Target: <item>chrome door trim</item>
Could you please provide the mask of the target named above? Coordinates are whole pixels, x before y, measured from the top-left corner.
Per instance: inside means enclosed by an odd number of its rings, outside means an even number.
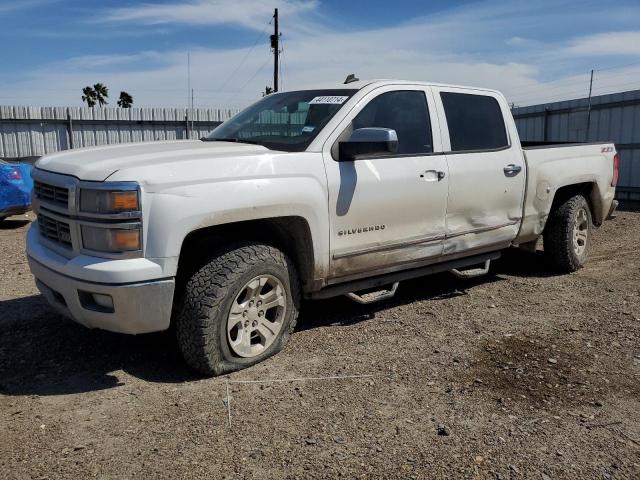
[[[419,238],[407,241],[390,243],[366,248],[333,254],[332,258],[336,260],[366,254],[376,253],[384,251],[404,248],[421,244],[445,240],[469,234],[480,233],[516,225],[520,223],[521,219],[518,219],[511,222],[495,226],[480,227],[450,234],[440,236]]]
[[[391,242],[383,244],[345,252],[335,253],[332,258],[336,260],[348,257],[374,253],[390,250],[398,249],[425,243],[430,243],[443,240],[446,238],[444,234],[439,236],[423,237],[400,242]]]

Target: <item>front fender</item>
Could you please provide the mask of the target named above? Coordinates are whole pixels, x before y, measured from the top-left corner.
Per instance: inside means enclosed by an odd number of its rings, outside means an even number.
[[[316,178],[303,176],[288,176],[264,179],[242,179],[175,187],[149,194],[149,204],[148,215],[145,219],[145,256],[178,258],[184,240],[189,233],[203,228],[237,222],[277,217],[296,216],[304,218],[309,225],[314,252],[316,276],[327,268],[329,256],[327,200],[326,189]]]

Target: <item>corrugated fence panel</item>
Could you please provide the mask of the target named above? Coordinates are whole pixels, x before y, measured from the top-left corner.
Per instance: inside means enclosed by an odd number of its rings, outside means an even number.
[[[196,109],[189,113],[190,122],[188,128],[186,120],[187,110],[183,108],[133,108],[127,109],[117,108],[0,106],[0,158],[20,158],[35,157],[71,148],[79,148],[132,142],[192,139],[200,138],[215,128],[218,124],[234,115],[238,111],[227,109]]]
[[[587,133],[588,99],[581,99],[515,108],[513,112],[517,127],[522,140],[527,141],[572,142],[614,142],[620,155],[620,175],[617,192],[617,198],[640,201],[640,90],[630,91],[593,97],[589,123],[589,128]]]

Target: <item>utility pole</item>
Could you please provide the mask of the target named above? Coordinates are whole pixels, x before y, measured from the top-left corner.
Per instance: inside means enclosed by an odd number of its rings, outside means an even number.
[[[278,73],[279,65],[278,67],[279,59],[279,40],[280,32],[279,34],[278,13],[278,9],[276,8],[273,16],[274,20],[274,34],[270,36],[271,42],[271,47],[273,51],[274,55],[274,77],[273,92],[278,92]]]
[[[588,142],[589,140],[590,116],[591,118],[591,101],[592,93],[593,79],[594,71],[592,68],[591,72],[590,81],[589,92],[588,101],[587,120],[586,124],[585,141]]]

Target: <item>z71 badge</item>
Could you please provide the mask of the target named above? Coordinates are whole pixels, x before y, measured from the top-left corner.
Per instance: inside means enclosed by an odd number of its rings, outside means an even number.
[[[387,226],[383,224],[384,225],[379,225],[355,228],[343,230],[338,231],[338,236],[342,236],[349,235],[365,233],[375,231],[384,230]]]

